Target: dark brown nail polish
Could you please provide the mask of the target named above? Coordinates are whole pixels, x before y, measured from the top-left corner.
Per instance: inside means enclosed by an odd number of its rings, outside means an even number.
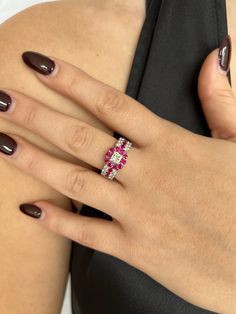
[[[22,58],[26,65],[27,65],[31,68],[39,73],[44,75],[48,75],[52,73],[53,72],[55,68],[55,64],[54,61],[42,54],[30,51],[29,51],[22,53]]]
[[[0,132],[0,152],[1,152],[7,155],[12,155],[15,151],[17,147],[17,144],[15,140],[6,134]]]
[[[19,207],[20,210],[25,214],[34,218],[39,219],[41,217],[42,211],[40,208],[34,205],[30,204],[21,204]]]
[[[222,41],[222,42],[220,46],[219,55],[219,64],[222,70],[228,72],[230,65],[231,56],[232,46],[231,39],[229,35]]]
[[[4,92],[0,90],[0,111],[3,111],[4,112],[8,110],[12,102],[12,100],[10,96]]]

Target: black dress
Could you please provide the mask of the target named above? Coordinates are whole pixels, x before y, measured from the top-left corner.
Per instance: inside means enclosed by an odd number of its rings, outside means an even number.
[[[158,115],[176,123],[196,133],[211,136],[197,95],[197,82],[199,71],[204,60],[211,51],[219,46],[220,42],[227,34],[226,0],[148,0],[147,5],[147,13],[137,48],[127,88],[127,93],[142,103]],[[177,296],[142,272],[114,257],[88,248],[73,241],[71,261],[72,295],[72,302],[73,314],[182,314],[213,313],[188,303]],[[87,206],[83,206],[81,214],[89,216],[97,216],[103,219],[111,219],[107,215]]]

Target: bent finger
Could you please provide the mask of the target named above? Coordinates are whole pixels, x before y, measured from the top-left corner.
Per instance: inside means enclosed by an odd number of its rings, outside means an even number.
[[[94,167],[103,170],[105,153],[112,147],[116,146],[117,139],[102,131],[84,122],[57,111],[37,101],[18,92],[7,89],[7,93],[0,92],[0,97],[2,94],[5,99],[9,99],[11,103],[8,110],[0,113],[1,116],[41,136],[64,151]],[[126,178],[132,177],[136,172],[138,161],[138,150],[134,146],[129,154],[129,159],[131,158],[132,162],[128,162],[125,171],[119,171],[117,178],[120,181],[125,182]]]
[[[116,255],[120,250],[120,246],[122,242],[122,230],[117,221],[110,221],[98,218],[93,218],[76,214],[45,201],[38,201],[31,204],[21,204],[20,208],[22,212],[37,219],[37,221],[45,227],[54,232],[70,239],[85,246],[101,251],[108,254]]]
[[[108,180],[99,174],[86,168],[68,162],[57,158],[51,155],[31,144],[19,136],[12,134],[8,135],[1,133],[0,140],[0,148],[1,152],[4,150],[6,154],[0,153],[0,157],[21,170],[35,177],[69,198],[98,209],[116,218],[119,218],[125,214],[121,212],[126,205],[121,202],[125,201],[126,195],[125,189],[123,187],[118,181],[112,181]],[[122,207],[117,205],[117,199],[119,199],[119,205],[122,203]]]
[[[220,49],[216,49],[208,55],[201,69],[198,82],[198,91],[202,106],[209,128],[211,131],[212,137],[236,142],[236,98],[230,85],[227,75],[230,66],[231,44],[230,36],[229,36],[223,41]],[[222,69],[222,62],[224,66]]]

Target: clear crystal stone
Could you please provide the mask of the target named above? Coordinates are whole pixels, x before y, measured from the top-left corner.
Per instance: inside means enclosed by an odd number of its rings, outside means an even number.
[[[123,155],[117,152],[114,152],[112,156],[111,157],[110,161],[115,162],[113,163],[119,164],[123,157]]]

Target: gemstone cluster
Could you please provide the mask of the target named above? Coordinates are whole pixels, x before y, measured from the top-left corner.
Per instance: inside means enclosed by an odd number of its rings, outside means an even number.
[[[104,159],[105,163],[105,164],[102,170],[101,174],[109,179],[113,179],[118,171],[122,169],[127,162],[128,155],[128,151],[132,145],[132,143],[127,140],[126,139],[121,137],[116,144],[116,146],[109,149],[105,155]]]

